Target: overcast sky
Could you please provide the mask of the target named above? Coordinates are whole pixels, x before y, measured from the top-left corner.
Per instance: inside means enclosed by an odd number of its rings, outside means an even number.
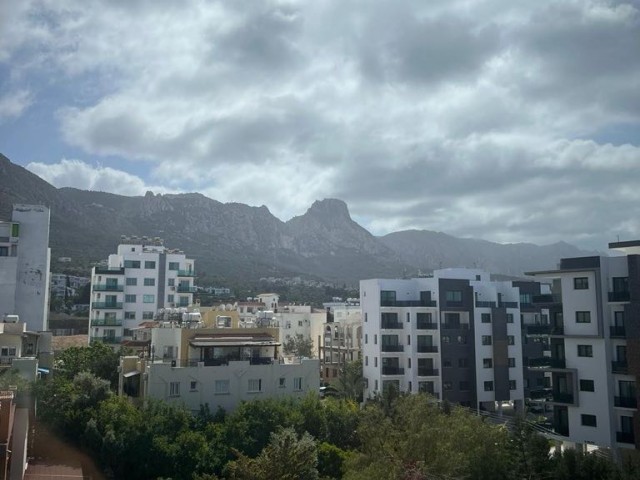
[[[335,197],[346,201],[354,218],[376,235],[414,227],[503,242],[549,243],[562,240],[584,247],[604,249],[608,241],[640,238],[640,4],[636,1],[424,1],[234,1],[22,0],[0,2],[0,152],[53,184],[132,195],[154,192],[200,192],[219,201],[265,205],[283,221],[304,212],[316,198]]]

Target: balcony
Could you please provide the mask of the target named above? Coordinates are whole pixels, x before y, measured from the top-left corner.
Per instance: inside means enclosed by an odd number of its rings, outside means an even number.
[[[121,337],[109,336],[106,336],[102,337],[94,337],[94,339],[106,344],[117,344],[121,343]]]
[[[196,287],[188,285],[178,285],[177,290],[178,293],[195,293],[196,291]]]
[[[537,295],[532,295],[532,303],[537,306],[538,305],[544,305],[559,304],[561,303],[561,299],[560,295],[548,294],[541,294]]]
[[[476,304],[476,308],[495,308],[496,306],[496,302],[492,301],[476,301],[475,304]]]
[[[529,358],[529,368],[555,368],[562,369],[566,368],[566,361],[564,358],[542,357],[537,358]]]
[[[93,291],[97,291],[118,292],[123,292],[124,290],[124,286],[122,285],[99,284],[98,284],[94,284],[96,285],[92,285]]]
[[[417,345],[417,352],[420,353],[438,353],[438,346],[432,345]]]
[[[404,350],[404,345],[382,345],[381,347],[381,351],[384,352],[403,352]]]
[[[100,267],[96,267],[95,270],[95,274],[108,275],[124,275],[125,273],[125,269],[123,268],[116,268]]]
[[[417,329],[420,330],[437,330],[438,328],[438,324],[436,323],[422,322],[418,322],[417,325]]]
[[[380,305],[382,307],[437,307],[437,301],[433,300],[394,300],[381,300]]]
[[[552,392],[551,389],[539,389],[535,390],[531,390],[528,397],[534,400],[546,399],[550,397]]]
[[[542,325],[525,325],[527,335],[550,335],[553,329],[550,324],[546,324]]]
[[[96,310],[99,309],[122,309],[123,307],[123,303],[121,302],[93,302],[92,305],[92,309]]]
[[[195,271],[191,270],[178,270],[177,272],[177,276],[182,277],[194,277],[195,275]]]
[[[440,370],[426,367],[418,367],[418,376],[426,376],[430,377],[437,376],[439,375],[439,371]]]
[[[110,319],[101,318],[97,319],[92,319],[91,321],[91,325],[94,326],[122,326],[123,324],[123,320],[121,319]]]
[[[630,408],[634,409],[637,408],[637,398],[628,396],[614,396],[614,406],[622,408]]]
[[[386,322],[381,322],[381,329],[403,329],[403,324],[400,322],[392,322],[388,321]]]
[[[616,440],[618,443],[635,444],[635,439],[634,432],[616,432]]]
[[[613,361],[612,364],[612,373],[617,374],[627,374],[628,372],[628,365],[627,361]]]
[[[608,292],[608,301],[611,302],[626,302],[630,300],[630,292],[628,291],[611,291],[613,292]]]
[[[458,329],[463,330],[469,330],[469,324],[467,323],[442,323],[442,329],[450,329],[454,330]]]
[[[572,393],[564,392],[559,392],[556,391],[552,392],[552,400],[554,403],[573,404],[574,402],[574,396]]]
[[[15,357],[0,357],[0,366],[11,366]]]
[[[613,338],[626,338],[626,331],[624,326],[610,326],[610,337]]]
[[[382,366],[382,374],[385,375],[404,375],[404,368],[397,367],[395,366]]]
[[[502,301],[504,302],[500,302],[499,305],[500,307],[509,308],[518,308],[518,302],[508,301]]]

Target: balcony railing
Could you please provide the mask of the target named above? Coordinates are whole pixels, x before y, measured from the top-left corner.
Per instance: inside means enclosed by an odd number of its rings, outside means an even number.
[[[110,319],[101,318],[97,319],[92,319],[91,321],[91,325],[94,326],[122,326],[123,324],[123,320],[121,319]]]
[[[404,375],[404,368],[397,367],[393,366],[382,366],[382,374],[385,375]]]
[[[417,325],[417,329],[422,330],[436,330],[438,329],[438,325],[437,323],[425,322],[418,322]]]
[[[420,353],[437,353],[438,351],[438,346],[432,345],[417,345],[417,352]]]
[[[387,300],[381,300],[380,305],[382,307],[437,307],[437,301],[435,300]]]
[[[630,300],[630,292],[628,291],[613,291],[608,293],[608,298],[609,302],[625,302]]]
[[[95,274],[108,275],[123,275],[125,274],[125,270],[124,268],[120,268],[96,267],[95,270]]]
[[[495,308],[496,306],[496,302],[492,301],[476,301],[476,307],[479,308]]]
[[[550,397],[552,392],[551,389],[539,389],[535,390],[531,390],[529,393],[529,398],[536,400],[541,399],[545,399]]]
[[[551,334],[552,328],[551,324],[541,324],[539,325],[525,325],[526,329],[526,335],[547,335]]]
[[[574,398],[573,394],[565,392],[553,392],[552,394],[552,398],[553,402],[558,403],[560,403],[573,404],[574,400]]]
[[[613,361],[612,364],[612,371],[613,373],[622,374],[627,374],[628,372],[628,365],[627,361]]]
[[[442,323],[442,329],[457,329],[468,330],[469,328],[469,324],[467,323]]]
[[[186,286],[178,285],[177,290],[180,293],[195,293],[196,291],[196,287],[192,286]]]
[[[552,427],[554,432],[559,435],[564,436],[569,436],[569,426],[565,424],[553,424]]]
[[[0,357],[0,366],[11,366],[15,357]]]
[[[403,352],[404,350],[404,345],[382,345],[381,347],[381,351],[384,352]]]
[[[393,322],[387,321],[389,322],[382,322],[381,325],[381,329],[403,329],[403,324],[400,322]]]
[[[93,284],[95,285],[92,285],[94,291],[104,291],[123,292],[124,290],[124,286],[122,285],[99,284]]]
[[[418,376],[437,376],[439,375],[439,371],[440,370],[431,368],[423,367],[418,367]]]
[[[614,396],[614,404],[616,407],[627,408],[637,408],[637,398],[628,396]]]
[[[195,271],[191,270],[178,270],[177,275],[180,277],[191,277],[195,276]]]
[[[91,307],[95,310],[96,309],[122,309],[123,307],[123,303],[121,302],[93,302]]]
[[[625,338],[626,336],[626,331],[624,326],[610,326],[610,337],[615,338]]]
[[[616,432],[616,441],[620,443],[633,444],[635,444],[635,437],[634,432]]]
[[[560,295],[548,294],[541,294],[537,295],[532,295],[532,302],[534,305],[545,304],[556,304],[561,303],[561,299]]]
[[[518,302],[510,301],[502,301],[504,302],[500,302],[499,305],[500,307],[509,308],[518,308]]]
[[[106,344],[114,344],[121,343],[121,341],[122,337],[109,336],[106,336],[102,337],[94,337],[95,340],[98,340]]]
[[[529,368],[566,368],[566,363],[565,359],[560,358],[546,357],[541,357],[537,358],[529,358]]]

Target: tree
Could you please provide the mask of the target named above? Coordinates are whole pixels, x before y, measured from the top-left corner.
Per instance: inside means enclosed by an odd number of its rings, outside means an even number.
[[[118,382],[118,375],[119,353],[113,351],[110,347],[99,342],[94,342],[90,346],[84,347],[71,347],[65,350],[57,356],[55,367],[56,375],[61,375],[68,379],[73,379],[78,373],[85,372],[90,372],[98,377],[109,381],[114,390]]]
[[[299,357],[313,357],[313,341],[310,337],[304,338],[303,334],[297,334],[289,338],[284,341],[283,347],[285,354],[292,355]]]
[[[344,399],[361,402],[364,388],[364,382],[362,360],[358,358],[358,360],[344,364],[340,370],[338,377],[332,384],[338,396]]]
[[[303,434],[300,439],[293,428],[285,428],[271,435],[270,441],[257,458],[252,459],[241,454],[238,459],[229,463],[227,467],[227,471],[230,479],[241,480],[315,480],[319,478],[317,467],[318,461],[317,447],[312,437],[307,433]]]

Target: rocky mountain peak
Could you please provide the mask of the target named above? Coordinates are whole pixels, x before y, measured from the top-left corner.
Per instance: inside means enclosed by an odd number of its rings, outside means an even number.
[[[342,200],[331,198],[315,201],[303,216],[306,218],[311,218],[321,222],[322,223],[338,223],[346,221],[351,222],[352,220],[346,203]]]

